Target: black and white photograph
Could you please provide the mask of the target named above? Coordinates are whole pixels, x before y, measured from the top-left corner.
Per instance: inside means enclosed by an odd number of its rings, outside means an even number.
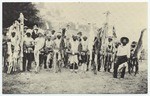
[[[147,94],[148,92],[148,20],[148,2],[2,2],[2,71],[2,94]]]

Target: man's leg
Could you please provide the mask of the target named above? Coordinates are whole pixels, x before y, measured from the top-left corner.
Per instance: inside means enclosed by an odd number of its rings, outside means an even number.
[[[125,70],[124,67],[121,73],[121,78],[124,78],[125,74]]]
[[[27,53],[27,58],[28,62],[27,67],[27,71],[30,71],[31,69],[32,56],[32,54],[31,53]]]
[[[95,67],[96,67],[95,71],[97,72],[98,68],[98,56],[99,55],[95,54]]]
[[[135,76],[138,72],[139,68],[138,59],[136,57],[135,61],[136,65],[135,63]]]
[[[100,71],[100,69],[101,65],[99,64],[101,64],[100,61],[100,54],[98,54],[97,59],[98,69],[96,70]]]
[[[26,61],[27,57],[26,59],[26,54],[27,53],[23,52],[23,71],[26,71]]]
[[[131,74],[131,70],[132,66],[131,67],[132,63],[132,59],[130,59],[130,61],[128,63],[128,73]]]
[[[111,55],[109,55],[108,58],[109,62],[108,63],[108,72],[110,72],[111,66]]]
[[[117,78],[118,70],[119,65],[116,63],[114,64],[114,68],[113,77],[116,78]]]
[[[90,60],[90,55],[87,55],[87,72],[89,70],[89,66]]]
[[[39,67],[39,63],[40,57],[39,59],[40,55],[39,57],[40,53],[38,50],[34,55],[36,64],[35,71],[38,72]]]
[[[104,70],[106,73],[108,66],[108,56],[105,57],[105,59]]]

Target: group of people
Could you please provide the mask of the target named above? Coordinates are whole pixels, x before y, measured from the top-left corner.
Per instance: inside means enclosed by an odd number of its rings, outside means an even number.
[[[82,32],[78,32],[70,37],[66,35],[67,30],[66,28],[62,28],[60,32],[56,32],[55,30],[49,30],[51,29],[44,30],[40,28],[39,28],[35,25],[32,29],[24,27],[24,32],[25,33],[21,34],[19,32],[18,22],[17,21],[9,28],[8,32],[5,32],[3,38],[3,58],[4,56],[3,63],[3,71],[9,74],[18,70],[27,71],[31,71],[33,65],[35,65],[35,71],[36,73],[40,72],[42,66],[44,66],[44,69],[53,69],[54,73],[61,72],[62,67],[63,68],[70,69],[71,72],[73,72],[77,73],[80,68],[83,73],[87,71],[91,70],[96,74],[98,73],[97,72],[102,70],[102,65],[103,67],[105,72],[112,72],[113,70],[113,78],[117,78],[119,72],[121,73],[120,78],[124,78],[126,70],[126,66],[125,65],[121,68],[118,70],[119,66],[124,63],[127,62],[128,68],[128,72],[130,75],[133,71],[135,74],[135,76],[138,72],[138,59],[136,54],[135,56],[135,52],[137,48],[138,42],[134,41],[132,42],[131,47],[129,50],[126,46],[129,42],[129,38],[125,37],[120,38],[120,41],[114,41],[114,37],[110,36],[107,37],[105,41],[105,45],[102,37],[103,33],[101,28],[97,30],[97,35],[93,40],[92,50],[90,49],[89,49],[88,40],[90,37],[88,38],[87,36],[83,36]],[[23,34],[22,39],[20,39],[20,38]],[[23,50],[21,55],[21,49]],[[142,33],[144,32],[143,30]],[[24,58],[19,58],[22,57]]]

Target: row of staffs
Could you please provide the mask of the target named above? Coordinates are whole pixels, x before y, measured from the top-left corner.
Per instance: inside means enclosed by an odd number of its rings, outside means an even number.
[[[16,30],[19,31],[15,33],[20,34],[17,36],[19,36],[16,43],[17,44],[19,45],[21,50],[20,50],[19,55],[20,53],[20,64],[24,63],[23,62],[23,42],[24,34],[23,36],[24,32],[24,17],[22,13],[20,15],[19,21],[20,19],[20,23],[16,21],[14,24],[16,26]],[[101,43],[100,45],[102,46],[98,46],[106,57],[107,53],[105,51],[107,47],[103,45],[107,44],[106,43],[106,33],[105,35],[106,31],[105,33],[106,30],[104,30],[106,28],[107,30],[107,22],[103,30],[103,28],[100,28],[98,31],[97,38],[96,36],[95,40],[91,40],[93,41],[92,48],[87,49],[90,50],[91,54],[90,52],[90,56],[92,54],[93,46],[94,44],[96,47],[96,42]],[[139,40],[138,45],[137,47],[134,55],[136,55],[138,52],[140,45],[141,47],[142,35],[143,35],[141,32],[141,36]],[[97,49],[99,48],[96,49],[94,50],[96,54],[96,51],[101,51]],[[20,69],[23,70],[21,65]],[[92,56],[89,57],[91,57],[90,60],[92,60]],[[115,38],[117,37],[115,36],[114,36]],[[111,45],[112,47],[114,46],[112,45]],[[18,50],[19,50],[19,49],[15,48]],[[113,51],[112,48],[111,51]],[[65,38],[61,39],[62,40]],[[104,51],[101,50],[103,49]],[[11,61],[10,59],[9,61]],[[11,28],[10,29],[11,31]],[[105,39],[102,39],[103,38]],[[114,63],[114,60],[113,61]],[[10,70],[9,71],[10,73]]]

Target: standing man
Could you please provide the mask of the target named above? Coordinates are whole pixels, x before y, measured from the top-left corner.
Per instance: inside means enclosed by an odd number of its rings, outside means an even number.
[[[58,32],[57,35],[57,37],[55,41],[54,42],[54,64],[53,62],[54,66],[54,71],[55,73],[60,72],[61,72],[61,69],[62,61],[60,49],[61,37],[61,32]]]
[[[71,51],[72,51],[72,55],[70,57],[71,61],[70,59],[71,66],[70,67],[70,71],[73,72],[75,71],[76,74],[78,70],[78,63],[77,65],[78,61],[78,57],[77,59],[78,51],[78,47],[77,36],[74,36],[73,34],[72,38],[72,42],[71,40],[72,44]]]
[[[43,48],[45,44],[44,31],[45,30],[39,29],[38,30],[38,36],[34,41],[35,45],[34,52],[34,56],[36,64],[35,72],[39,72],[39,64],[40,66],[39,58],[40,52]]]
[[[81,66],[82,61],[81,57],[82,45],[82,32],[78,32],[77,35],[77,40],[79,44],[78,45],[78,53],[79,51],[78,56],[78,65]]]
[[[38,36],[38,29],[37,25],[34,25],[33,27],[32,38],[35,40]]]
[[[33,53],[34,41],[31,36],[32,32],[32,30],[31,29],[27,29],[26,34],[26,36],[23,42],[24,50],[23,54],[24,52],[23,56],[24,54],[23,63],[23,71],[27,71],[25,70],[30,71],[31,67],[32,60],[33,56],[32,58],[33,54],[32,56]],[[27,62],[27,69],[26,66],[26,60]]]
[[[126,62],[128,62],[129,54],[130,50],[128,48],[127,44],[129,43],[129,39],[126,37],[122,37],[120,40],[121,44],[118,48],[117,56],[116,61],[115,65],[114,63],[114,68],[113,77],[116,78],[117,78],[118,71],[118,67],[122,64]],[[122,77],[124,77],[123,75]],[[124,75],[125,75],[125,74],[124,73]]]
[[[69,60],[70,55],[71,51],[71,45],[70,38],[68,37],[66,38],[65,51],[65,63],[66,67],[65,65],[66,68],[68,66],[70,61]]]
[[[94,71],[95,69],[94,74],[97,74],[97,71],[100,71],[101,65],[100,60],[100,56],[101,44],[101,40],[100,35],[101,29],[99,29],[96,37],[95,36],[94,44],[93,49],[94,47],[93,59],[94,57]]]
[[[81,68],[84,73],[87,69],[88,55],[88,46],[87,37],[85,36],[83,37],[82,48],[81,54],[82,62],[82,68]]]
[[[104,69],[106,71],[110,72],[110,70],[112,66],[112,56],[113,48],[112,37],[108,37],[108,44],[106,50],[106,54],[107,52],[106,57]]]
[[[53,63],[53,56],[54,56],[54,51],[53,51],[54,48],[53,48],[54,47],[54,37],[51,37],[49,36],[47,37],[47,39],[46,39],[46,44],[45,44],[45,54],[46,56],[45,56],[46,62],[44,63],[44,68],[52,68],[52,63]],[[46,64],[45,64],[46,63]]]

